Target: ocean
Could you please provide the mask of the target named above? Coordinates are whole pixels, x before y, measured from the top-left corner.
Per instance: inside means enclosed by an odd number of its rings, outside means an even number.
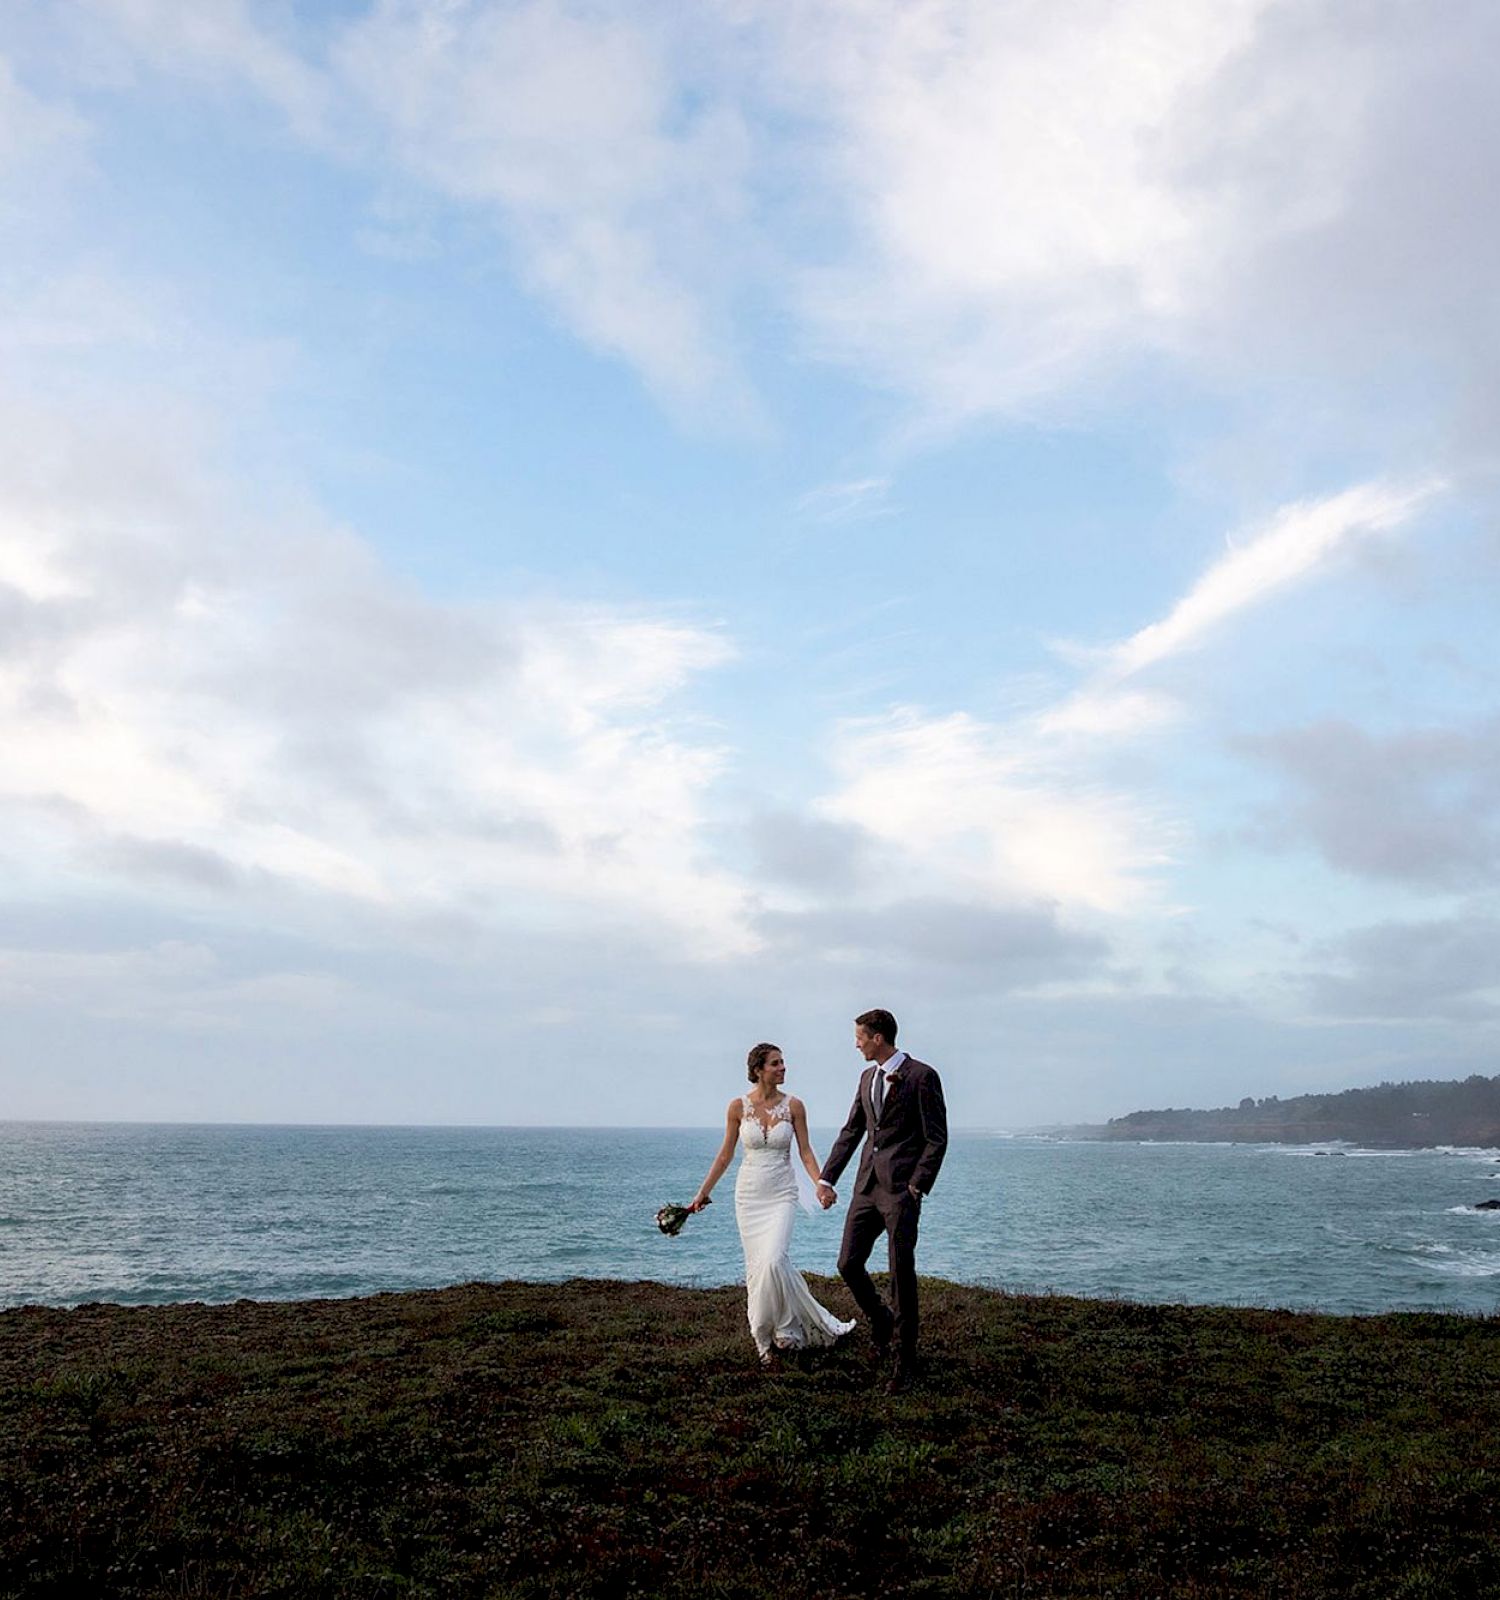
[[[662,1203],[690,1199],[717,1146],[717,1131],[0,1123],[0,1306],[342,1297],[485,1280],[597,1277],[712,1285],[741,1281],[731,1170],[709,1207],[673,1239],[656,1230],[653,1214]],[[1408,1307],[1491,1314],[1500,1285],[1500,1211],[1475,1210],[1476,1202],[1500,1196],[1500,1150],[1374,1151],[1334,1144],[1316,1147],[1098,1143],[967,1133],[954,1135],[938,1187],[924,1207],[918,1260],[921,1272],[1019,1292],[1368,1313]],[[843,1208],[798,1218],[793,1255],[804,1271],[833,1272]],[[832,1130],[814,1130],[815,1147],[827,1150]]]

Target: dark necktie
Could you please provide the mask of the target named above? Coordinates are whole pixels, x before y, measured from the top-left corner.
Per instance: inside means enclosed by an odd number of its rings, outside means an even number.
[[[876,1119],[878,1120],[882,1111],[885,1088],[885,1073],[882,1067],[877,1066],[871,1084],[872,1102]]]

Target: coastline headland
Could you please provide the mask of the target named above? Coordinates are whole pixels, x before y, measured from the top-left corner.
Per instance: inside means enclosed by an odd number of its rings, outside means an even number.
[[[1500,1594],[1500,1537],[1492,1510],[1500,1483],[1500,1319],[1429,1312],[1364,1317],[1016,1295],[929,1279],[923,1284],[925,1377],[910,1393],[890,1398],[871,1385],[861,1337],[767,1377],[753,1365],[740,1289],[683,1289],[649,1282],[486,1283],[352,1300],[10,1310],[0,1317],[0,1596],[755,1596],[1115,1595],[1452,1597]],[[848,1300],[837,1280],[816,1280],[817,1293],[843,1314]]]
[[[1075,1139],[1310,1144],[1345,1142],[1375,1149],[1500,1148],[1500,1076],[1475,1075],[1463,1080],[1386,1083],[1374,1087],[1292,1097],[1245,1097],[1235,1106],[1204,1110],[1171,1108],[1134,1111],[1105,1123],[1049,1129]]]

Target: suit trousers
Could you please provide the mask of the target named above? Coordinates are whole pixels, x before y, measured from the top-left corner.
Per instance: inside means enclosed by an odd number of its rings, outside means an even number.
[[[915,1355],[918,1331],[918,1296],[915,1257],[921,1202],[907,1191],[897,1195],[878,1187],[855,1196],[846,1217],[838,1269],[857,1303],[870,1322],[872,1335],[878,1345],[894,1341],[900,1361],[908,1365]],[[887,1233],[892,1304],[886,1304],[868,1274],[865,1265],[881,1232]]]

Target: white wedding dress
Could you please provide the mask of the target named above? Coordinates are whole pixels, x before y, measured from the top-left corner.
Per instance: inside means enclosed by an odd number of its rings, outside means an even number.
[[[790,1099],[783,1099],[764,1124],[744,1095],[739,1139],[741,1156],[735,1184],[736,1215],[745,1256],[748,1324],[759,1355],[768,1360],[773,1348],[790,1349],[829,1345],[855,1325],[838,1319],[818,1303],[789,1259],[791,1234],[800,1199],[795,1169],[795,1134],[790,1118]]]

